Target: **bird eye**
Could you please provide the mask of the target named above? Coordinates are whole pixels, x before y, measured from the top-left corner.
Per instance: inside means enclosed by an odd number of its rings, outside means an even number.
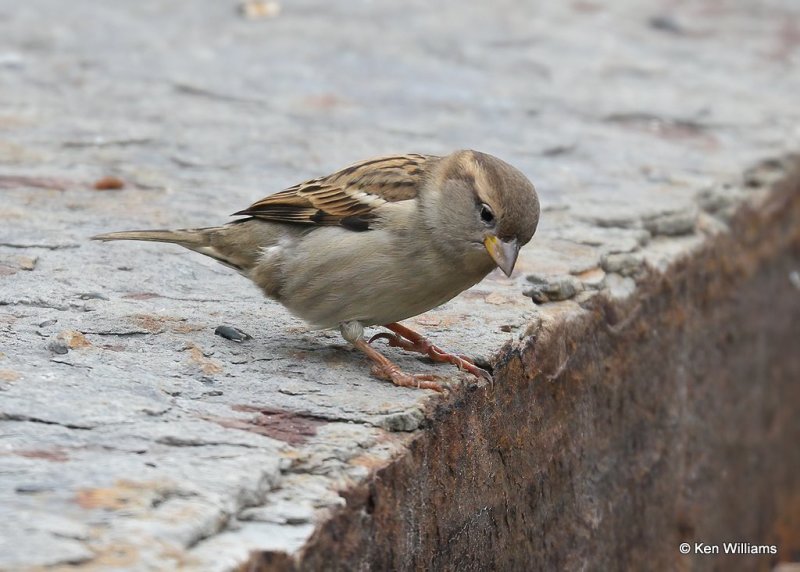
[[[480,213],[481,220],[486,224],[489,225],[493,224],[495,220],[495,216],[493,212],[489,206],[485,204],[481,204]]]

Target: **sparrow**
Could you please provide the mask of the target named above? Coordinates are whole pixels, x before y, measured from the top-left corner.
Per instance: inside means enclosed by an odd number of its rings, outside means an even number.
[[[450,363],[467,372],[491,381],[491,376],[466,356],[449,353],[399,322],[439,306],[475,284],[497,267],[510,277],[521,247],[530,241],[538,225],[540,206],[534,186],[518,169],[493,156],[473,150],[459,150],[445,156],[414,154],[380,157],[356,163],[330,175],[303,182],[266,197],[231,216],[243,217],[222,226],[195,229],[126,231],[97,235],[95,241],[134,240],[173,243],[210,257],[250,278],[268,297],[276,300],[315,329],[339,329],[344,339],[373,361],[372,374],[400,386],[444,391],[440,376],[406,373],[371,345],[382,338],[391,346],[428,355],[433,361]],[[364,327],[382,326],[389,330],[364,340]]]

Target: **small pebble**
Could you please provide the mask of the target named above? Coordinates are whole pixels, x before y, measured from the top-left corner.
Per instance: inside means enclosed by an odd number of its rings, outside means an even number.
[[[92,292],[87,293],[83,293],[79,294],[79,298],[82,300],[98,299],[101,300],[108,300],[108,297],[100,293]]]
[[[532,286],[524,291],[524,295],[532,298],[535,303],[539,304],[549,302],[560,301],[570,299],[583,290],[583,284],[578,280],[571,276],[550,277],[535,275],[528,275],[527,280],[532,283]]]
[[[56,354],[62,355],[67,354],[69,350],[69,346],[66,341],[62,339],[57,338],[50,341],[47,346],[47,349]]]
[[[20,256],[18,259],[19,267],[23,270],[30,271],[34,270],[38,261],[38,257],[33,257]]]
[[[618,273],[624,276],[634,275],[641,265],[640,258],[630,253],[614,253],[612,254],[604,254],[601,259],[601,265],[604,271],[608,273]]]
[[[81,332],[74,330],[64,330],[58,334],[48,343],[47,348],[54,353],[61,355],[67,354],[70,349],[80,349],[89,347],[92,345]]]
[[[124,181],[123,181],[117,177],[111,176],[106,176],[96,181],[93,186],[95,190],[116,190],[123,189],[125,185]]]
[[[673,19],[668,16],[656,16],[649,19],[648,23],[651,28],[664,32],[677,35],[681,35],[685,33],[684,29]]]
[[[239,5],[240,14],[244,15],[247,19],[254,20],[272,18],[276,17],[280,14],[281,6],[279,2],[267,0],[246,0]]]
[[[253,338],[250,335],[234,327],[223,325],[216,328],[214,333],[226,339],[239,343]]]
[[[18,494],[35,494],[50,491],[56,488],[52,485],[40,484],[22,484],[15,487],[15,492]]]

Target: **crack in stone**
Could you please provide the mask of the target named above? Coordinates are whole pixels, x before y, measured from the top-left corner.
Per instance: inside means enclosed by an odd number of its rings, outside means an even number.
[[[86,330],[81,333],[92,335],[107,336],[128,337],[149,335],[154,333],[144,330],[139,330],[121,331],[117,332],[113,331],[94,331]]]
[[[93,367],[88,365],[82,364],[78,364],[67,361],[55,357],[50,360],[51,362],[65,365],[76,368],[89,370],[93,370]]]
[[[260,447],[253,445],[242,443],[219,441],[204,441],[188,438],[186,439],[173,436],[167,436],[156,439],[155,443],[177,447],[194,447],[217,446],[225,446],[240,447],[254,449],[259,449]]]
[[[94,139],[81,141],[77,140],[65,141],[60,144],[66,148],[78,148],[93,147],[97,148],[101,147],[139,145],[149,144],[156,140],[151,137],[139,137],[112,139],[106,139],[102,137],[95,137]]]
[[[172,85],[177,92],[189,95],[207,98],[213,100],[238,103],[253,104],[269,107],[266,101],[259,99],[223,93],[202,87],[186,83],[176,82]]]
[[[48,425],[52,425],[61,426],[69,429],[84,430],[92,430],[96,427],[89,425],[82,425],[67,423],[44,419],[26,415],[3,412],[0,412],[0,421],[15,421],[37,423]]]
[[[60,311],[66,311],[70,309],[70,305],[61,305],[40,300],[32,300],[20,299],[18,300],[0,300],[0,306],[21,306],[41,308],[52,309]]]

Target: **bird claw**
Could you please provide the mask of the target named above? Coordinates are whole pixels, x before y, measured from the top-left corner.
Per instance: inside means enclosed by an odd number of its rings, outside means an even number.
[[[367,343],[371,345],[375,341],[379,339],[386,339],[390,346],[397,347],[402,340],[400,337],[395,334],[391,334],[387,332],[380,332],[370,337]]]
[[[491,385],[494,383],[493,376],[487,371],[477,366],[473,366],[473,369],[467,371],[481,380],[482,379]]]
[[[419,336],[412,339],[407,339],[400,333],[381,332],[374,335],[369,339],[368,344],[380,339],[385,339],[391,347],[398,347],[407,351],[419,353],[426,355],[435,362],[454,364],[460,370],[471,374],[492,384],[493,378],[489,372],[477,366],[472,358],[467,356],[448,353],[421,336],[413,332],[414,336]]]
[[[480,379],[483,379],[489,383],[493,383],[493,378],[489,372],[475,365],[475,362],[470,358],[463,355],[451,354],[445,351],[429,342],[426,342],[426,354],[435,361],[449,363],[455,365],[460,370],[471,374]]]
[[[372,369],[372,373],[377,377],[390,381],[396,385],[404,387],[410,387],[420,389],[428,389],[443,393],[447,390],[442,385],[442,377],[432,374],[407,374],[394,365],[376,365]]]
[[[465,355],[461,354],[457,354],[456,356],[463,361],[468,363],[472,365],[476,365],[474,360],[471,358]]]
[[[470,359],[460,355],[448,354],[443,354],[443,360],[453,364],[461,370],[471,374],[478,378],[486,381],[491,384],[493,384],[493,377],[489,372],[475,365],[475,363]]]

